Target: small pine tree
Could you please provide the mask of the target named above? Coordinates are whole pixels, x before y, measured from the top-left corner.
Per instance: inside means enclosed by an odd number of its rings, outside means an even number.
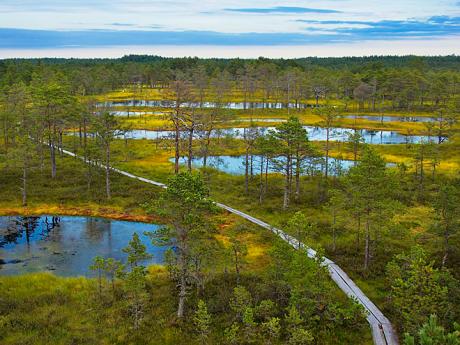
[[[295,306],[291,305],[288,310],[288,314],[285,317],[285,321],[286,327],[288,331],[290,333],[299,327],[303,322],[302,318],[299,312]]]
[[[392,301],[401,325],[404,331],[409,332],[413,334],[422,327],[428,315],[434,314],[446,316],[450,314],[453,307],[449,299],[449,290],[445,280],[450,281],[453,279],[447,272],[445,274],[434,267],[432,262],[428,262],[427,255],[421,247],[415,246],[409,254],[401,254],[397,256],[387,265],[387,278],[390,284]]]
[[[208,311],[206,304],[203,300],[199,300],[193,321],[200,338],[202,344],[205,344],[210,332],[211,316]]]
[[[262,328],[267,338],[267,343],[269,344],[273,344],[279,338],[281,330],[280,322],[280,318],[272,317],[274,318],[270,318],[267,322],[262,323]]]
[[[239,334],[240,328],[237,323],[233,323],[230,327],[226,328],[224,332],[224,337],[227,344],[231,345],[235,345],[239,343]]]
[[[112,293],[115,293],[115,278],[120,275],[124,268],[124,265],[119,261],[113,258],[109,258],[105,260],[104,265],[104,270],[106,274],[109,278],[111,282],[112,289]]]
[[[296,328],[295,330],[294,328],[290,334],[288,342],[289,345],[302,345],[313,344],[314,340],[314,338],[312,334],[309,330],[302,328]]]
[[[127,261],[131,268],[138,267],[141,262],[151,258],[153,256],[147,253],[146,246],[141,242],[137,233],[134,233],[127,247],[123,248],[123,252],[128,254],[128,258]]]
[[[263,321],[268,321],[276,312],[277,307],[275,303],[271,300],[263,300],[256,306],[255,311],[255,313],[258,320]]]
[[[252,307],[246,307],[243,312],[242,318],[242,322],[244,326],[244,332],[246,340],[246,342],[250,343],[254,340],[257,324],[254,320],[254,311]]]
[[[99,297],[103,296],[102,295],[102,274],[104,270],[105,266],[105,262],[104,258],[100,256],[97,256],[93,258],[93,262],[91,266],[88,268],[93,271],[97,271],[98,279],[98,287]]]
[[[230,249],[235,269],[235,272],[237,276],[237,285],[241,284],[240,283],[240,275],[241,269],[244,263],[244,258],[247,254],[247,246],[240,240],[234,237],[230,239],[231,246]]]
[[[146,267],[139,263],[152,257],[152,255],[148,254],[146,250],[146,246],[141,242],[137,233],[134,233],[131,240],[128,245],[128,246],[123,249],[123,252],[127,253],[128,257],[127,261],[131,268],[131,271],[124,276],[126,283],[126,287],[129,298],[130,308],[131,309],[134,323],[134,329],[138,329],[142,318],[144,302],[145,302]]]
[[[422,327],[418,333],[417,342],[416,337],[412,336],[408,333],[405,334],[404,345],[460,345],[460,331],[458,330],[451,333],[446,333],[444,328],[438,324],[436,315],[431,315],[429,319]],[[457,324],[455,328],[460,328]]]
[[[238,319],[242,320],[244,314],[247,308],[251,306],[252,304],[252,299],[251,295],[244,286],[238,286],[233,289],[235,290],[234,291],[233,296],[230,301],[230,308],[235,312]]]
[[[287,227],[289,231],[294,234],[299,242],[298,249],[300,249],[301,243],[305,240],[307,236],[311,234],[315,227],[314,223],[309,222],[305,215],[302,212],[298,211],[288,220]]]
[[[125,277],[126,287],[129,298],[129,305],[132,317],[133,317],[133,326],[136,331],[139,327],[142,319],[143,313],[143,309],[146,297],[145,289],[146,281],[146,274],[145,267],[141,266],[135,266]]]

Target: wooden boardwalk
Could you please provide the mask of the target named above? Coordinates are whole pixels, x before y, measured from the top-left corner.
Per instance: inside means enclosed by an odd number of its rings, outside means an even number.
[[[398,339],[391,323],[376,306],[347,275],[338,265],[331,260],[325,257],[323,263],[327,268],[332,279],[345,294],[354,299],[365,308],[367,315],[367,320],[370,325],[375,345],[398,345]],[[217,206],[229,212],[239,216],[247,220],[272,232],[296,249],[302,248],[306,251],[308,256],[312,258],[316,256],[316,251],[310,248],[285,232],[245,213],[220,203],[216,202]],[[111,170],[125,176],[162,188],[166,188],[166,185],[152,180],[137,176],[122,170],[110,167]],[[62,150],[63,153],[77,158],[89,163],[82,157],[78,156],[74,153],[66,150]],[[105,169],[106,165],[98,165]]]

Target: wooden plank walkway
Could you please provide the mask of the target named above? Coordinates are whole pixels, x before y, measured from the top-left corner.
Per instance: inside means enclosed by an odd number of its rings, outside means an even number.
[[[347,296],[354,299],[365,308],[367,315],[367,320],[370,325],[375,345],[398,345],[398,339],[391,323],[378,308],[361,290],[336,263],[325,257],[323,263],[327,268],[332,279]],[[316,251],[310,248],[285,232],[266,223],[243,212],[220,203],[216,202],[217,206],[229,212],[239,216],[251,222],[272,232],[296,249],[301,248],[307,252],[308,257],[312,258],[316,256]],[[122,170],[110,167],[111,170],[125,176],[162,188],[168,188],[165,184],[141,177],[132,174]],[[82,160],[86,163],[90,162],[70,151],[62,150],[63,153]],[[98,165],[105,170],[105,165]]]

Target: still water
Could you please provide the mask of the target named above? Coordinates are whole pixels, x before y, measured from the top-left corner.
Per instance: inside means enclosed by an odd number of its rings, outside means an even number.
[[[232,175],[245,175],[245,156],[229,156],[223,155],[221,156],[209,156],[207,160],[207,166]],[[305,160],[302,175],[308,175],[317,174],[324,171],[325,167],[325,161],[324,157],[316,157]],[[330,175],[340,175],[350,169],[354,165],[354,161],[334,158],[330,157],[328,166]],[[253,170],[254,174],[260,174],[260,156],[254,154],[253,159]],[[203,157],[196,157],[192,159],[192,164],[197,168],[201,168],[203,165]],[[268,172],[270,173],[279,172],[279,169],[271,162],[268,167]],[[180,163],[185,165],[187,162],[187,157],[181,157]],[[395,166],[392,162],[386,165],[389,167]],[[174,162],[174,158],[170,158],[170,162]],[[278,161],[282,161],[282,158],[277,158]],[[265,173],[265,166],[264,164],[263,172]]]
[[[417,143],[424,141],[438,141],[438,137],[432,136],[408,135],[404,135],[400,133],[392,131],[378,131],[362,129],[357,131],[362,135],[365,143],[372,144],[394,144]],[[127,134],[127,138],[138,139],[160,139],[171,138],[175,135],[173,131],[133,130]],[[224,129],[216,129],[210,134],[213,138],[230,136],[241,139],[245,136],[245,129],[241,128],[226,128]],[[329,133],[330,141],[348,141],[349,135],[353,133],[354,129],[344,128],[332,128]],[[310,126],[303,126],[307,131],[309,140],[314,141],[322,141],[326,140],[327,132],[325,128]],[[254,127],[262,133],[266,133],[269,129],[274,130],[274,127]],[[199,138],[203,134],[198,131],[195,134],[195,138]],[[182,134],[186,137],[186,132]],[[248,129],[246,129],[247,134]]]
[[[362,119],[370,121],[383,122],[431,122],[438,121],[438,119],[433,117],[415,116],[381,116],[361,115],[342,115],[339,117],[349,119]]]
[[[175,107],[175,101],[159,100],[126,100],[124,101],[112,101],[104,102],[97,104],[101,107],[150,107],[171,108]],[[227,109],[238,109],[282,109],[288,107],[288,103],[278,102],[227,102],[222,105],[222,108]],[[289,108],[305,109],[314,105],[301,103],[289,103]],[[199,102],[187,102],[180,105],[183,107],[197,108],[200,107]],[[203,102],[201,105],[202,108],[215,108],[217,103],[210,102]]]
[[[95,274],[89,270],[93,258],[98,255],[106,258],[110,257],[126,262],[126,254],[121,251],[127,246],[133,234],[137,233],[142,241],[147,247],[148,252],[153,255],[153,259],[146,261],[145,264],[162,263],[165,247],[154,247],[144,232],[159,229],[158,225],[136,222],[119,221],[100,218],[67,216],[55,217],[49,216],[29,217],[6,216],[0,217],[0,275],[12,275],[33,272],[49,271],[62,276],[91,276]]]
[[[234,109],[238,110],[247,109],[285,109],[289,108],[298,109],[302,109],[314,107],[312,104],[300,103],[272,102],[227,102],[222,105],[222,108],[227,109]],[[111,101],[99,103],[98,106],[113,107],[148,107],[171,108],[175,107],[175,102],[166,100],[126,100],[122,101]],[[372,121],[391,122],[397,121],[400,122],[430,122],[437,121],[437,119],[433,117],[415,116],[377,116],[353,114],[351,115],[342,115],[343,118],[358,119],[363,119]],[[201,106],[199,102],[187,102],[181,105],[183,107],[197,108]],[[202,108],[215,108],[217,103],[210,102],[203,102],[201,105]],[[124,113],[128,112],[120,111],[115,113],[117,113],[121,116],[126,116],[120,114]]]
[[[115,116],[120,116],[124,117],[135,116],[156,115],[164,115],[164,113],[159,111],[147,111],[143,112],[137,111],[111,111],[110,113]]]

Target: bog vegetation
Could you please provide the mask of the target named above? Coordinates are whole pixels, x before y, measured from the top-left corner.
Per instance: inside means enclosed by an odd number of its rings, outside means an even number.
[[[125,248],[126,262],[96,255],[90,268],[96,278],[64,278],[45,273],[0,278],[0,344],[371,344],[372,340],[363,308],[336,288],[322,264],[323,254],[337,262],[391,320],[404,344],[460,344],[460,269],[460,122],[460,57],[393,57],[277,60],[173,59],[130,55],[119,60],[0,60],[0,155],[0,214],[78,214],[161,222],[165,226],[148,236],[155,245],[168,247],[162,266],[145,267],[144,262],[150,255],[136,234]],[[216,209],[213,201],[223,202],[281,228],[320,253],[315,259],[276,240],[270,233]],[[362,130],[396,133],[405,137],[403,144],[369,143]],[[164,191],[112,172],[110,166],[169,185]],[[226,156],[240,156],[241,174],[226,174],[216,162]],[[325,136],[313,141],[310,126],[321,127]],[[139,138],[139,129],[158,133],[154,139]],[[64,150],[75,152],[89,163],[66,156]],[[4,255],[0,245],[0,265]]]

